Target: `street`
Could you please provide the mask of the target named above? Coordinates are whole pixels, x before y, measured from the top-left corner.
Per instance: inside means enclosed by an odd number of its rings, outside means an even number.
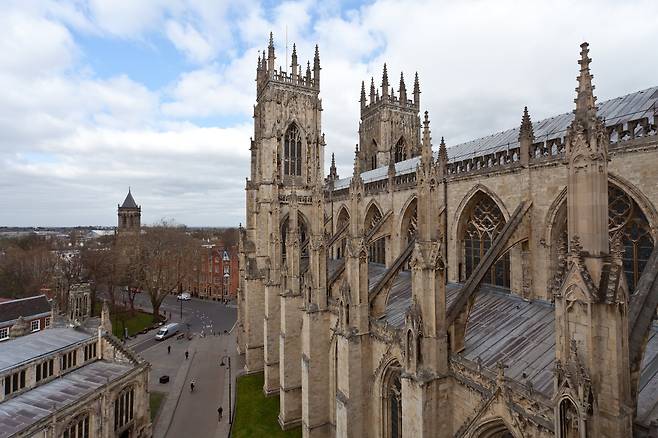
[[[167,296],[161,305],[161,313],[166,313],[170,321],[189,323],[192,339],[172,337],[163,341],[155,341],[154,330],[131,339],[127,344],[151,364],[149,390],[167,394],[153,423],[154,438],[195,436],[201,438],[218,438],[227,436],[229,411],[228,400],[228,366],[220,367],[221,356],[231,355],[233,383],[241,366],[235,344],[235,333],[228,333],[236,322],[237,312],[235,305],[193,298],[189,301],[178,301],[175,296]],[[135,307],[147,311],[152,311],[148,295],[143,293],[136,296]],[[217,409],[219,405],[223,407],[224,413],[222,422],[218,421]],[[169,382],[160,384],[159,380],[162,375],[170,376]],[[194,379],[196,384],[194,394],[190,390],[190,383]],[[186,350],[190,358],[185,359]]]
[[[205,300],[194,298],[188,301],[177,300],[176,295],[168,295],[163,301],[160,308],[160,313],[166,316],[169,322],[180,322],[191,325],[189,329],[191,333],[199,333],[210,334],[217,332],[229,331],[235,323],[237,316],[236,306],[232,303],[225,305],[219,301]],[[152,312],[151,302],[147,293],[143,292],[135,295],[135,307],[147,312]],[[143,351],[157,344],[153,334],[147,338],[140,340],[141,342],[133,345],[133,349],[137,352]],[[117,303],[123,304],[124,292],[116,291]],[[127,297],[125,307],[129,306]],[[108,294],[100,294],[102,298]]]

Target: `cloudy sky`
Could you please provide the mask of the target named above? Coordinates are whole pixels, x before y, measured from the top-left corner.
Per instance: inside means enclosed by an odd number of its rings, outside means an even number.
[[[116,223],[116,205],[123,200],[129,185],[143,210],[143,223],[153,223],[164,216],[192,226],[230,226],[244,220],[244,188],[255,98],[255,70],[258,51],[265,48],[270,30],[274,33],[279,62],[285,58],[286,30],[290,45],[296,41],[300,60],[312,59],[314,44],[319,43],[322,66],[323,129],[327,140],[327,157],[335,151],[341,176],[349,175],[358,126],[358,102],[361,80],[381,80],[382,63],[387,62],[392,83],[397,86],[400,71],[404,71],[408,89],[415,70],[420,75],[422,108],[429,111],[434,139],[444,135],[450,145],[519,125],[523,105],[527,105],[534,120],[572,110],[580,42],[589,40],[599,101],[658,85],[658,1],[634,1],[434,1],[379,0],[368,2],[323,0],[291,2],[228,0],[2,0],[0,9],[0,226],[109,225]]]

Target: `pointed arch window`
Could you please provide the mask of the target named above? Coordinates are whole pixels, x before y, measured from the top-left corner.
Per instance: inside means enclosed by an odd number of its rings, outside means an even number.
[[[464,280],[469,277],[491,246],[493,241],[501,231],[505,223],[504,215],[490,197],[482,195],[472,209],[467,220],[464,234],[465,276]],[[483,279],[483,283],[510,288],[510,257],[508,252],[497,261]]]
[[[402,437],[402,410],[401,377],[399,364],[395,363],[389,371],[384,382],[384,414],[385,422],[384,426],[385,436],[388,438],[398,438]]]
[[[559,417],[560,437],[563,438],[577,438],[581,437],[579,429],[580,428],[579,417],[577,410],[572,402],[567,399],[565,399],[560,402],[559,414],[560,418]]]
[[[404,140],[403,138],[400,138],[397,143],[395,147],[394,154],[394,161],[397,162],[403,161],[407,159],[406,151],[405,147]]]
[[[289,176],[302,176],[302,145],[301,136],[296,125],[292,124],[286,132],[284,140],[284,175]]]

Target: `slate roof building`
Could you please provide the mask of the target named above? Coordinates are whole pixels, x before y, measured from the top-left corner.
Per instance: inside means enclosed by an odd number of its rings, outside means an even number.
[[[80,438],[151,437],[148,388],[148,363],[126,348],[112,335],[108,308],[105,304],[100,318],[82,318],[85,314],[84,309],[70,311],[76,317],[75,322],[58,314],[51,329],[29,333],[0,343],[0,437],[53,437]],[[72,308],[83,302],[74,298],[71,302]]]
[[[596,104],[588,43],[581,44],[574,111],[533,123],[529,108],[519,108],[520,126],[450,147],[439,134],[432,140],[428,112],[421,116],[420,84],[417,75],[409,95],[402,75],[396,92],[384,67],[380,88],[361,83],[359,135],[351,177],[340,179],[333,159],[327,178],[323,170],[325,139],[321,131],[320,64],[318,49],[304,76],[293,45],[292,72],[276,69],[273,39],[258,61],[250,176],[246,185],[247,226],[240,233],[240,283],[238,291],[238,350],[244,354],[246,372],[264,372],[264,393],[279,397],[279,423],[284,429],[301,425],[304,437],[462,437],[485,438],[558,437],[562,438],[658,436],[658,328],[653,324],[658,304],[658,86],[635,92]]]
[[[52,312],[51,303],[45,295],[36,296],[0,302],[0,342],[9,339],[12,334],[12,328],[16,325],[20,326],[21,331],[24,327],[31,332],[35,332],[45,329],[50,328],[52,321]]]

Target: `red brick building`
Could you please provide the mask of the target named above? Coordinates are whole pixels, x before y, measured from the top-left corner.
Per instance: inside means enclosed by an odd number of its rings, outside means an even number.
[[[237,246],[227,246],[221,244],[204,244],[200,253],[200,258],[186,289],[190,291],[193,296],[215,300],[230,299],[234,299],[237,291],[239,278],[238,251]]]

